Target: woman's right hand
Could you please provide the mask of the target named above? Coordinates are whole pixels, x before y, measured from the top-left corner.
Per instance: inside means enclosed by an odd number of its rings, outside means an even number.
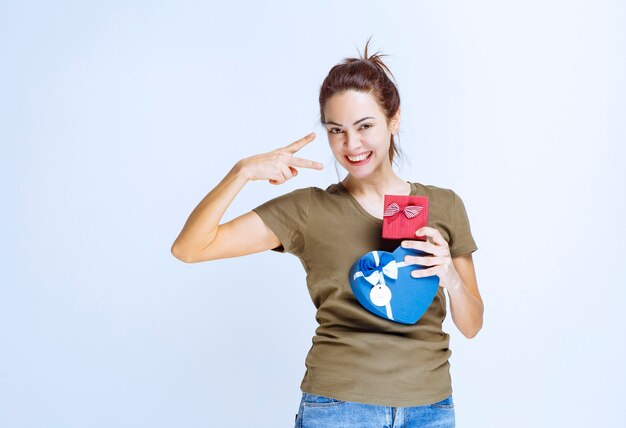
[[[298,174],[296,167],[312,168],[319,170],[323,169],[323,164],[318,162],[293,156],[300,149],[315,139],[315,133],[311,133],[306,136],[286,146],[271,151],[246,158],[239,161],[240,166],[246,177],[250,180],[269,180],[270,183],[276,185],[281,184]]]

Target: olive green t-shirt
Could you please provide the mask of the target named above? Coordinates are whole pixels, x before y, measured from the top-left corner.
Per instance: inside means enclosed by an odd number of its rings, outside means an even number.
[[[305,361],[306,370],[301,385],[301,391],[335,398],[340,400],[399,407],[424,405],[441,401],[452,393],[449,365],[449,335],[442,331],[442,323],[446,315],[446,298],[441,286],[430,307],[415,325],[406,325],[377,316],[362,307],[353,293],[349,281],[349,272],[353,263],[367,252],[374,250],[393,251],[403,240],[382,240],[382,220],[368,213],[339,181],[325,190],[315,187],[298,189],[272,199],[253,209],[282,242],[273,251],[292,253],[299,258],[305,270],[308,290],[316,309],[317,328]],[[453,190],[411,182],[411,195],[427,196],[429,200],[428,226],[439,230],[449,245],[452,257],[477,250],[463,202]]]

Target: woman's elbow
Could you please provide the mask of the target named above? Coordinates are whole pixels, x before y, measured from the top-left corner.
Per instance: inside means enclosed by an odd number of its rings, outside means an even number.
[[[475,337],[482,328],[482,322],[481,325],[479,325],[471,329],[466,329],[461,331],[464,336],[468,339],[471,339]]]
[[[185,252],[181,251],[180,247],[175,242],[172,246],[170,251],[173,256],[177,259],[185,263],[194,263],[195,261],[193,257],[187,252]]]

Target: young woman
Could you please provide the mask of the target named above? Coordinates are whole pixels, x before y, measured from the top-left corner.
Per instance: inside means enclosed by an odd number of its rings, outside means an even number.
[[[306,360],[306,372],[301,384],[302,396],[295,427],[453,427],[455,420],[449,365],[449,335],[442,331],[442,323],[446,315],[446,297],[443,290],[447,290],[453,322],[466,337],[473,338],[482,327],[483,305],[478,289],[471,253],[477,249],[463,202],[453,190],[401,179],[393,170],[392,163],[398,151],[394,139],[400,124],[400,98],[396,86],[386,73],[392,74],[377,54],[368,57],[367,42],[363,58],[347,58],[332,68],[322,84],[319,97],[321,121],[326,128],[330,148],[337,161],[347,172],[346,178],[323,189],[316,187],[298,189],[275,198],[228,222],[220,224],[224,212],[245,184],[254,180],[267,180],[276,186],[298,175],[298,168],[323,169],[323,164],[295,156],[299,150],[314,140],[313,133],[284,147],[240,160],[217,186],[209,192],[192,212],[172,247],[172,253],[178,259],[190,263],[240,256],[267,250],[292,253],[300,258],[306,271],[307,288],[317,309],[316,318],[319,324]],[[348,276],[352,263],[371,250],[393,251],[399,245],[425,251],[431,256],[407,256],[404,262],[428,267],[413,270],[411,275],[418,277],[438,275],[440,288],[429,308],[415,325],[397,323],[373,314],[362,307],[351,290]],[[429,196],[429,226],[416,231],[416,235],[427,236],[427,240],[382,240],[381,236],[384,194]]]

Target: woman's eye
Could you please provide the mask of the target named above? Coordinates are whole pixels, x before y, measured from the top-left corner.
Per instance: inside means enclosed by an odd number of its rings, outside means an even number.
[[[339,128],[331,128],[328,132],[332,134],[337,134],[343,131]],[[365,129],[368,129],[372,127],[372,125],[370,124],[364,124],[361,126]]]

